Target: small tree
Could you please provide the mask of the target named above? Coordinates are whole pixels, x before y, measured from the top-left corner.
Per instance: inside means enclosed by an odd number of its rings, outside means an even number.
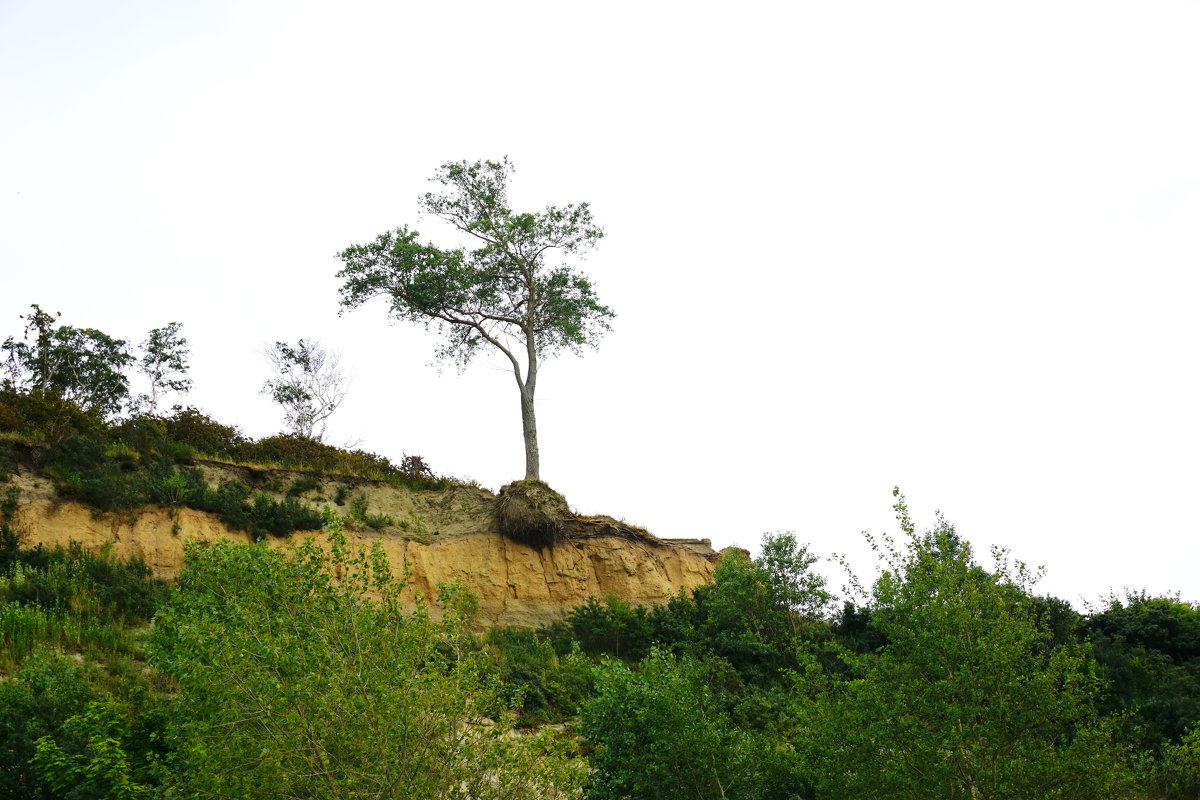
[[[552,206],[539,213],[517,213],[508,207],[506,185],[513,168],[506,158],[500,162],[449,162],[439,168],[432,180],[449,190],[442,194],[426,193],[420,202],[423,209],[479,241],[477,249],[445,249],[419,242],[419,232],[404,227],[382,234],[369,244],[351,246],[337,255],[345,265],[339,273],[343,307],[353,309],[376,297],[388,298],[393,318],[424,323],[445,336],[437,356],[463,366],[486,344],[509,359],[520,393],[527,480],[541,479],[534,402],[540,360],[564,349],[577,353],[586,345],[594,346],[615,314],[599,302],[588,279],[553,256],[578,256],[591,249],[602,236],[586,203]]]
[[[139,396],[137,405],[146,413],[152,415],[156,413],[158,404],[163,395],[170,392],[186,394],[192,386],[192,381],[185,376],[189,368],[187,361],[190,352],[187,339],[180,335],[181,323],[171,322],[164,327],[152,329],[141,344],[142,356],[138,363],[138,369],[149,381],[149,391]]]
[[[96,329],[56,325],[59,314],[50,315],[34,303],[32,313],[24,317],[26,325],[22,342],[8,337],[0,348],[6,355],[7,384],[31,391],[44,393],[72,401],[85,410],[108,416],[118,414],[129,393],[128,378],[123,372],[133,360],[125,341],[113,338]]]
[[[340,354],[324,349],[316,339],[301,339],[294,345],[284,342],[277,342],[266,353],[276,376],[265,382],[262,391],[284,408],[285,423],[290,433],[319,441],[323,439],[327,420],[337,408],[345,397],[349,380],[340,369]]]

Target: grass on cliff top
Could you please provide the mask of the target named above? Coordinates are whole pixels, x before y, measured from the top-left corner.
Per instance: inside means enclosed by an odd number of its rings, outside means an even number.
[[[83,410],[69,401],[38,393],[4,389],[0,391],[0,434],[38,446],[44,452],[40,459],[45,462],[70,438],[79,436],[142,455],[161,455],[183,465],[201,458],[244,466],[307,471],[350,476],[389,483],[420,491],[442,491],[459,482],[448,477],[435,475],[421,456],[406,455],[397,463],[382,455],[358,449],[341,448],[304,437],[284,434],[256,439],[245,436],[236,426],[225,425],[192,407],[177,408],[168,416],[138,416],[112,423]],[[0,478],[15,468],[19,447],[0,447]]]
[[[103,512],[131,512],[148,505],[191,508],[215,514],[230,528],[248,532],[257,539],[321,527],[320,509],[298,499],[304,490],[289,490],[286,497],[275,497],[257,481],[238,477],[212,484],[195,464],[198,458],[254,469],[271,468],[302,472],[312,483],[318,474],[334,478],[358,478],[419,491],[443,491],[457,482],[435,475],[420,456],[405,456],[398,464],[379,454],[340,448],[299,436],[279,435],[254,440],[192,408],[178,409],[166,417],[139,416],[119,421],[105,421],[60,398],[0,389],[0,482],[7,482],[20,465],[52,478],[58,497],[77,501]],[[362,514],[365,524],[391,522],[384,517]]]

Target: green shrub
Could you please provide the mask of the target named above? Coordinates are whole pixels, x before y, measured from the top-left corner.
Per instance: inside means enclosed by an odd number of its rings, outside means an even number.
[[[317,489],[320,485],[320,479],[315,475],[309,474],[305,474],[296,478],[288,489],[286,493],[289,497],[298,497],[310,491]]]
[[[1169,744],[1163,748],[1162,757],[1152,769],[1152,781],[1157,796],[1169,800],[1193,800],[1200,796],[1200,725],[1197,725],[1184,735],[1179,743]]]
[[[150,568],[139,558],[120,561],[106,551],[94,553],[73,542],[69,548],[42,548],[21,549],[15,535],[2,535],[0,539],[0,565],[4,569],[0,579],[0,600],[49,609],[68,610],[78,615],[106,616],[120,620],[148,621],[169,592],[168,584],[154,577]]]
[[[166,437],[172,441],[188,446],[208,455],[218,457],[232,457],[247,441],[236,427],[223,425],[191,406],[184,408],[176,408],[174,415],[161,420]]]
[[[419,490],[443,490],[451,484],[446,478],[436,478],[422,459],[407,457],[403,463],[408,465],[409,470],[395,465],[386,457],[360,450],[346,450],[301,436],[291,435],[279,435],[254,441],[245,441],[231,453],[232,457],[243,462],[275,465],[283,468],[352,475],[393,483]]]
[[[519,707],[523,713],[523,724],[536,724],[562,721],[577,714],[580,704],[593,693],[594,679],[592,662],[576,646],[562,656],[557,655],[549,638],[544,631],[519,628],[495,627],[487,632],[486,640],[497,667],[498,676],[502,683],[506,702],[511,706]]]
[[[32,438],[57,443],[74,434],[102,431],[105,425],[102,415],[96,411],[86,411],[75,403],[49,392],[35,391],[21,391],[8,388],[0,390],[0,404],[5,408],[6,430],[22,433]]]
[[[355,526],[364,526],[376,531],[396,524],[394,519],[387,515],[369,513],[368,501],[364,494],[360,493],[351,498],[348,513],[346,517],[347,522]]]
[[[80,665],[68,657],[47,653],[37,653],[26,659],[13,680],[0,681],[0,798],[45,798],[54,796],[44,791],[30,763],[35,754],[35,742],[39,737],[59,734],[65,721],[80,711],[94,696]]]
[[[7,523],[11,521],[19,507],[20,495],[19,489],[15,486],[9,486],[4,492],[3,499],[0,499],[0,523]]]
[[[21,426],[22,420],[20,415],[15,408],[6,402],[0,401],[0,432],[16,432]]]

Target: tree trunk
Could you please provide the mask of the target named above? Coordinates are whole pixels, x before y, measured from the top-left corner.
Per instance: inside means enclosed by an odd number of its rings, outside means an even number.
[[[521,402],[522,424],[525,447],[526,467],[525,480],[540,480],[540,467],[534,404],[533,387],[529,383],[521,387]]]

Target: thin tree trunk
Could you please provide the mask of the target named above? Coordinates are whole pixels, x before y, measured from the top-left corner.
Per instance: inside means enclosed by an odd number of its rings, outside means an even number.
[[[529,325],[526,331],[526,345],[527,367],[524,383],[519,381],[521,390],[522,424],[526,455],[526,480],[540,481],[540,462],[537,439],[536,419],[534,409],[534,398],[538,374],[538,362],[535,336],[531,314]]]
[[[525,480],[540,480],[540,466],[534,405],[533,386],[528,382],[521,388],[521,402],[522,426],[525,446],[526,468]]]

